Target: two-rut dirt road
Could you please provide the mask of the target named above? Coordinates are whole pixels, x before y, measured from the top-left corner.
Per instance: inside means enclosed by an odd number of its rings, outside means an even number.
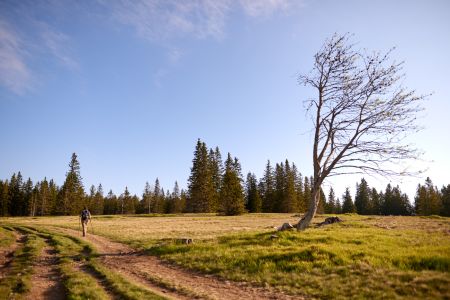
[[[100,262],[108,268],[112,269],[131,280],[139,283],[158,294],[163,295],[168,298],[181,299],[203,298],[206,299],[301,299],[301,296],[292,296],[272,289],[255,286],[245,282],[240,283],[221,279],[215,276],[201,274],[172,265],[161,260],[156,257],[137,252],[127,245],[111,241],[106,238],[92,234],[85,237],[86,241],[92,244],[97,251],[99,255]],[[56,228],[52,229],[73,236],[79,236],[79,232],[70,229]]]

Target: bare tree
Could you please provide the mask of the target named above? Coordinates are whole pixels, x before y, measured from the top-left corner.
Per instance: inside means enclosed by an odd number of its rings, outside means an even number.
[[[308,210],[298,223],[297,229],[302,230],[308,227],[316,212],[319,201],[321,184],[329,176],[360,173],[377,173],[383,175],[406,175],[411,173],[407,170],[400,170],[396,164],[400,161],[418,158],[419,152],[411,145],[403,143],[406,135],[419,129],[415,122],[417,114],[422,110],[421,103],[428,95],[416,95],[415,91],[405,89],[401,83],[403,62],[389,62],[392,49],[384,54],[377,52],[368,52],[364,50],[357,50],[355,45],[350,42],[350,34],[340,35],[336,34],[327,40],[320,51],[314,55],[314,66],[310,74],[298,76],[299,83],[313,88],[317,93],[317,98],[306,100],[306,105],[314,124],[313,164],[314,174],[312,186],[312,196],[310,200]]]

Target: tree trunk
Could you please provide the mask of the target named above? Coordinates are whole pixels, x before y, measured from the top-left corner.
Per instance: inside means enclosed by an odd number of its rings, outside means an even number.
[[[306,229],[310,224],[317,211],[318,205],[320,198],[320,187],[318,187],[314,186],[313,189],[310,201],[308,208],[308,210],[305,215],[301,218],[297,226],[298,231]]]

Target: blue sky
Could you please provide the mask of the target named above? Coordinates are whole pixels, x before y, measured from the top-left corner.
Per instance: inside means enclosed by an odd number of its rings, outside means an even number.
[[[14,1],[2,0],[0,6],[0,178],[6,179],[18,170],[35,181],[47,176],[62,185],[72,151],[78,154],[85,186],[102,183],[105,189],[120,194],[127,185],[131,192],[140,195],[147,180],[152,184],[157,176],[165,188],[172,189],[175,179],[185,188],[196,142],[199,137],[211,147],[219,146],[224,157],[228,151],[240,159],[244,173],[251,171],[261,176],[267,159],[278,162],[288,159],[295,162],[304,175],[312,175],[310,121],[305,115],[302,102],[311,92],[297,84],[297,74],[311,70],[313,56],[325,39],[335,33],[351,32],[361,48],[386,51],[395,45],[394,58],[405,61],[405,85],[422,93],[434,92],[427,102],[425,116],[419,121],[426,127],[423,131],[410,137],[410,141],[425,151],[424,162],[414,163],[417,168],[429,168],[423,176],[396,181],[410,196],[414,195],[416,185],[429,175],[437,186],[450,183],[450,142],[448,138],[450,102],[449,70],[450,66],[450,1],[380,1],[198,0],[74,1]],[[361,176],[341,176],[328,181],[340,195],[348,185],[352,189]],[[370,185],[383,189],[389,179],[367,178]]]

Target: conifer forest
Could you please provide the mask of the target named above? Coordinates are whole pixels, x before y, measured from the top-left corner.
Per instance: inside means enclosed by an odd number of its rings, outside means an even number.
[[[84,186],[81,174],[81,164],[76,154],[72,154],[64,183],[60,186],[52,179],[45,178],[40,181],[34,182],[19,171],[8,179],[0,180],[0,216],[26,216],[77,215],[86,206],[94,215],[135,214],[217,213],[223,215],[237,215],[245,213],[303,213],[307,208],[307,202],[311,195],[311,187],[312,177],[303,174],[294,163],[287,160],[273,164],[268,160],[261,178],[250,172],[244,178],[239,159],[228,153],[224,160],[218,147],[208,149],[207,144],[199,139],[196,143],[187,190],[181,189],[176,181],[171,189],[162,188],[157,177],[153,183],[146,182],[141,195],[131,195],[126,186],[122,193],[117,195],[111,190],[104,192],[101,182],[97,186],[91,185],[88,189]],[[373,189],[363,177],[356,185],[356,194],[352,196],[348,188],[343,195],[336,195],[332,187],[328,191],[321,190],[318,212],[328,214],[357,213],[363,215],[433,215],[450,216],[450,185],[439,187],[434,186],[430,177],[423,183],[418,184],[415,198],[411,199],[401,191],[400,186],[387,185],[384,190]]]

